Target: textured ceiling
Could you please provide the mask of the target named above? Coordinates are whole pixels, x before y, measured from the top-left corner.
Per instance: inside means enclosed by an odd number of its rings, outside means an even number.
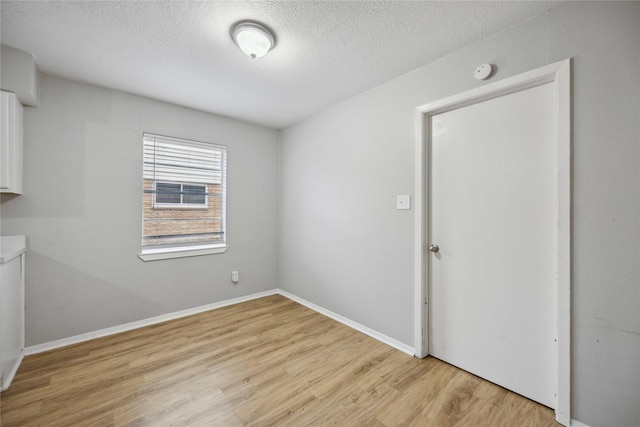
[[[294,2],[266,1],[74,1],[4,1],[0,3],[2,43],[34,54],[40,69],[47,73],[125,91],[277,128],[283,128],[328,106],[425,64],[467,44],[541,14],[558,3],[550,1],[464,2],[400,1],[306,1]],[[245,19],[258,20],[271,27],[276,34],[278,46],[265,57],[251,61],[235,46],[228,33],[233,23]]]

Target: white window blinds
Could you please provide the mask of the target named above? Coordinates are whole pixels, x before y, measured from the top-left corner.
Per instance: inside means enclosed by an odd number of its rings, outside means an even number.
[[[147,249],[220,245],[225,245],[226,167],[226,147],[219,145],[145,133],[143,137],[143,226],[142,247]]]
[[[153,135],[144,134],[144,179],[154,179],[159,181],[199,183],[213,183],[220,184],[222,180],[222,163],[224,155],[224,147],[211,144]]]

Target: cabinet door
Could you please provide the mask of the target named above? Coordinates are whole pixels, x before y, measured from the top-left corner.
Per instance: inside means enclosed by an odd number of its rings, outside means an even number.
[[[10,92],[0,91],[0,119],[1,123],[0,130],[0,192],[7,193],[22,194],[23,133],[23,108],[15,94]]]

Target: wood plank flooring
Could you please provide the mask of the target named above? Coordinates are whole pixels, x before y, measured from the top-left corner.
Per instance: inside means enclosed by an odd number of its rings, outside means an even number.
[[[1,426],[326,426],[556,426],[552,410],[433,358],[421,360],[407,355],[283,297],[276,295],[27,357],[9,389],[1,394]]]

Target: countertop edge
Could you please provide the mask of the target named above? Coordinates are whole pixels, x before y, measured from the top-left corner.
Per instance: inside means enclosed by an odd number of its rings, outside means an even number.
[[[9,262],[18,257],[27,251],[26,244],[26,236],[0,236],[0,265],[5,264]]]

